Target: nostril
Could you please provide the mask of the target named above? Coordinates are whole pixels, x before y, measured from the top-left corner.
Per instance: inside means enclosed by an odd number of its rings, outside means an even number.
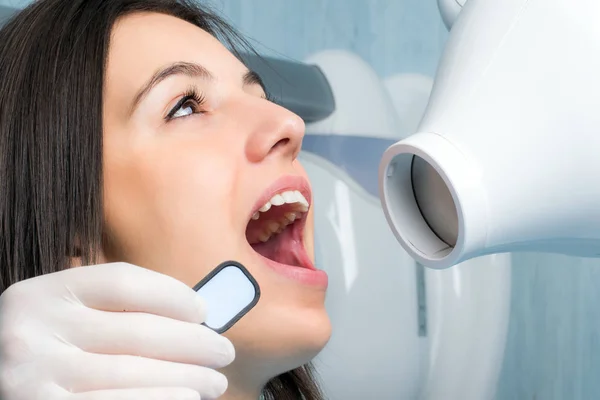
[[[289,138],[283,138],[285,139],[280,139],[272,148],[272,150],[287,146],[289,144],[290,140]]]

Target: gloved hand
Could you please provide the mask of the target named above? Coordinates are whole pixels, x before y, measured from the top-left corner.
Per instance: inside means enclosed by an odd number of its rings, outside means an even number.
[[[112,263],[71,269],[23,281],[8,288],[0,297],[0,399],[5,400],[170,400],[215,399],[223,394],[228,384],[225,376],[214,370],[230,364],[234,358],[234,348],[230,341],[201,324],[206,315],[203,303],[197,294],[184,284],[170,277],[125,263]]]

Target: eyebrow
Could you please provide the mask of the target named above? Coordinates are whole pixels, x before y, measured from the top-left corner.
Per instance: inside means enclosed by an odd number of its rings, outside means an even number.
[[[204,67],[198,64],[185,62],[179,62],[170,65],[157,71],[153,75],[142,87],[135,96],[131,106],[130,115],[153,88],[166,79],[175,75],[184,75],[193,78],[199,78],[210,81],[215,79],[213,75]],[[259,85],[266,94],[266,88],[261,78],[255,71],[247,70],[242,79],[243,86]]]
[[[244,86],[257,85],[259,85],[262,89],[264,91],[265,95],[267,95],[267,91],[264,83],[259,74],[254,71],[250,70],[248,70],[245,74],[243,78],[243,82]]]

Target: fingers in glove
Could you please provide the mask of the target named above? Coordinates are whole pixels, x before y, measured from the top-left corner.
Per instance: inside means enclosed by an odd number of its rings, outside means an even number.
[[[61,278],[65,280],[64,285],[75,300],[92,309],[115,312],[137,312],[148,313],[188,322],[197,323],[205,323],[206,315],[205,304],[195,291],[183,283],[169,276],[129,264],[123,263],[113,263],[75,268],[64,272],[71,274]]]
[[[91,313],[87,313],[80,319],[78,328],[68,333],[66,337],[71,344],[89,353],[121,355],[130,355],[179,363],[193,364],[213,368],[222,368],[234,361],[235,351],[231,342],[223,336],[202,325],[185,322],[149,314],[133,313],[112,313],[101,311],[95,311]]]
[[[185,388],[140,388],[136,389],[126,389],[108,390],[71,394],[63,400],[201,400],[199,393],[193,390]]]
[[[224,375],[212,369],[194,365],[177,363],[140,357],[92,354],[73,351],[69,356],[65,356],[60,364],[62,366],[53,371],[53,382],[73,393],[82,393],[106,390],[173,387],[180,388],[188,388],[197,392],[203,400],[215,399],[222,395],[227,389],[227,380]]]

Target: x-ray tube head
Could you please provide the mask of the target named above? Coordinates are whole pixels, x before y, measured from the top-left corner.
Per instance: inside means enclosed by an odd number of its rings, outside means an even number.
[[[454,23],[436,75],[428,106],[416,133],[393,145],[383,154],[379,172],[380,196],[385,216],[397,239],[414,259],[428,267],[441,269],[487,254],[522,251],[555,253],[584,257],[600,257],[600,114],[597,110],[600,105],[600,32],[597,21],[600,10],[600,2],[596,0],[580,0],[575,6],[571,0],[468,0]]]
[[[450,247],[456,246],[458,231],[458,219],[455,205],[450,192],[447,186],[441,177],[433,167],[419,157],[415,156],[412,161],[411,172],[412,187],[417,205],[426,223],[439,238]]]

